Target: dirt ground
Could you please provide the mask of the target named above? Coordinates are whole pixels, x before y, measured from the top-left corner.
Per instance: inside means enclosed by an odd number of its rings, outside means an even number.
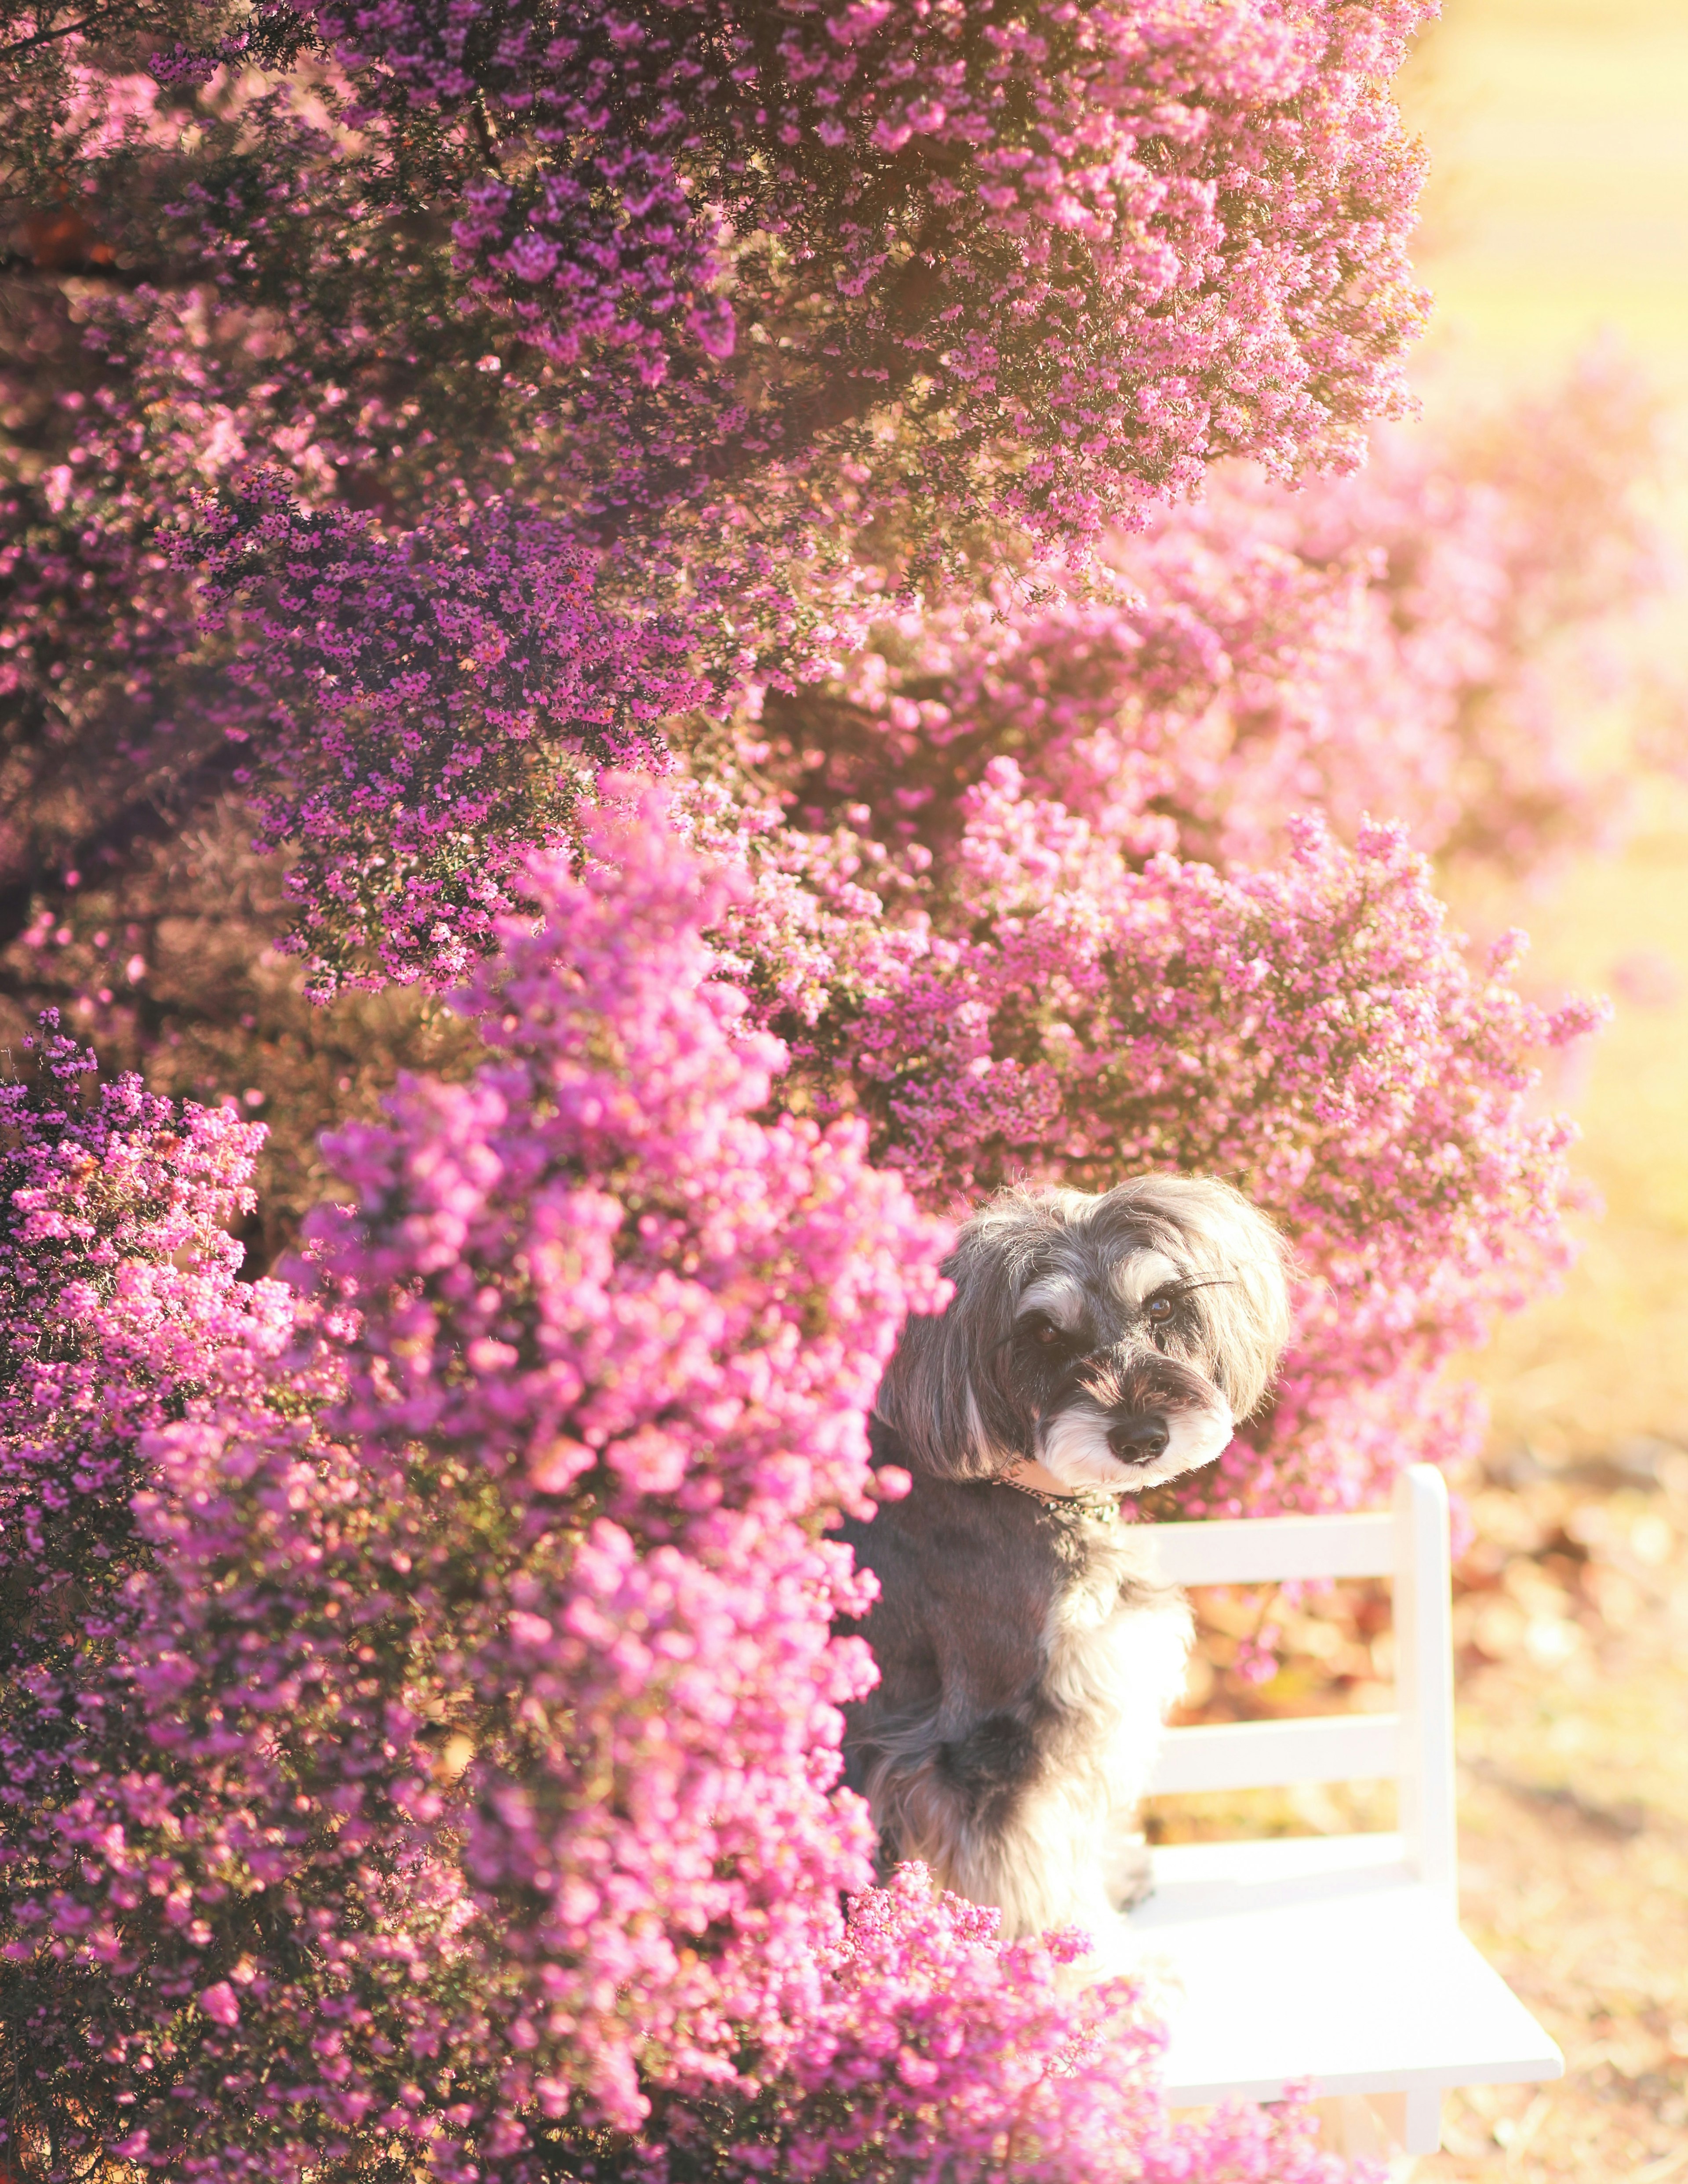
[[[1645,1444],[1628,1450],[1633,1476],[1545,1475],[1474,1497],[1478,1537],[1464,1562],[1455,1623],[1460,1650],[1461,1896],[1466,1928],[1557,2041],[1567,2059],[1564,2080],[1545,2086],[1469,2091],[1445,2103],[1443,2153],[1418,2164],[1415,2184],[1557,2184],[1618,2178],[1648,2184],[1688,2174],[1688,1453]]]

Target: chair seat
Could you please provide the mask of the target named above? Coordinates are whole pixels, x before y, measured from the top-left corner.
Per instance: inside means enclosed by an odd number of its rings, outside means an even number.
[[[1229,2098],[1277,2098],[1288,2084],[1311,2080],[1318,2095],[1425,2093],[1469,2084],[1538,2081],[1563,2074],[1561,2053],[1457,1925],[1448,1899],[1413,1876],[1398,1834],[1360,1834],[1163,1846],[1154,1851],[1155,1893],[1130,1916],[1148,1970],[1169,1987],[1166,2088],[1174,2105],[1201,2106]]]

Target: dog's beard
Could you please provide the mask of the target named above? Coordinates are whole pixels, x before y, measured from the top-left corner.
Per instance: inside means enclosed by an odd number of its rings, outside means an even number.
[[[1166,1419],[1168,1445],[1158,1456],[1139,1463],[1123,1461],[1111,1447],[1107,1435],[1118,1418],[1083,1396],[1037,1423],[1034,1451],[1038,1462],[1070,1491],[1136,1492],[1204,1466],[1222,1453],[1232,1437],[1235,1424],[1230,1408],[1216,1391],[1206,1406],[1169,1407],[1156,1413]]]

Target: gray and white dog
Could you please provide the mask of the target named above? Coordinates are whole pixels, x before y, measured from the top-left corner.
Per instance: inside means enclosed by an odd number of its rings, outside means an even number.
[[[1288,1330],[1284,1252],[1270,1223],[1236,1191],[1217,1180],[1150,1174],[1095,1195],[1063,1189],[1006,1190],[966,1223],[946,1267],[955,1293],[943,1314],[909,1321],[879,1390],[872,1427],[876,1460],[912,1474],[911,1492],[846,1528],[859,1563],[877,1572],[881,1596],[861,1625],[881,1671],[877,1689],[849,1710],[847,1779],[870,1800],[884,1864],[917,1858],[944,1888],[1000,1909],[1007,1937],[1072,1924],[1101,1937],[1145,1886],[1145,1857],[1130,1822],[1151,1769],[1163,1715],[1181,1685],[1190,1626],[1182,1594],[1156,1575],[1152,1527],[1123,1524],[1119,1499],[1212,1461],[1266,1393]]]

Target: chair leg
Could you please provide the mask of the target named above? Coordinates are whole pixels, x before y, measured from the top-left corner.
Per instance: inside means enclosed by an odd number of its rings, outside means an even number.
[[[1379,2092],[1345,2098],[1340,2103],[1345,2149],[1351,2154],[1368,2153],[1379,2158],[1395,2151],[1414,2156],[1435,2153],[1440,2148],[1440,2092],[1434,2087],[1422,2087],[1402,2092]]]
[[[1419,2087],[1410,2090],[1405,2096],[1405,2128],[1401,2136],[1405,2151],[1417,2155],[1437,2153],[1441,2144],[1441,2092],[1436,2087]]]

